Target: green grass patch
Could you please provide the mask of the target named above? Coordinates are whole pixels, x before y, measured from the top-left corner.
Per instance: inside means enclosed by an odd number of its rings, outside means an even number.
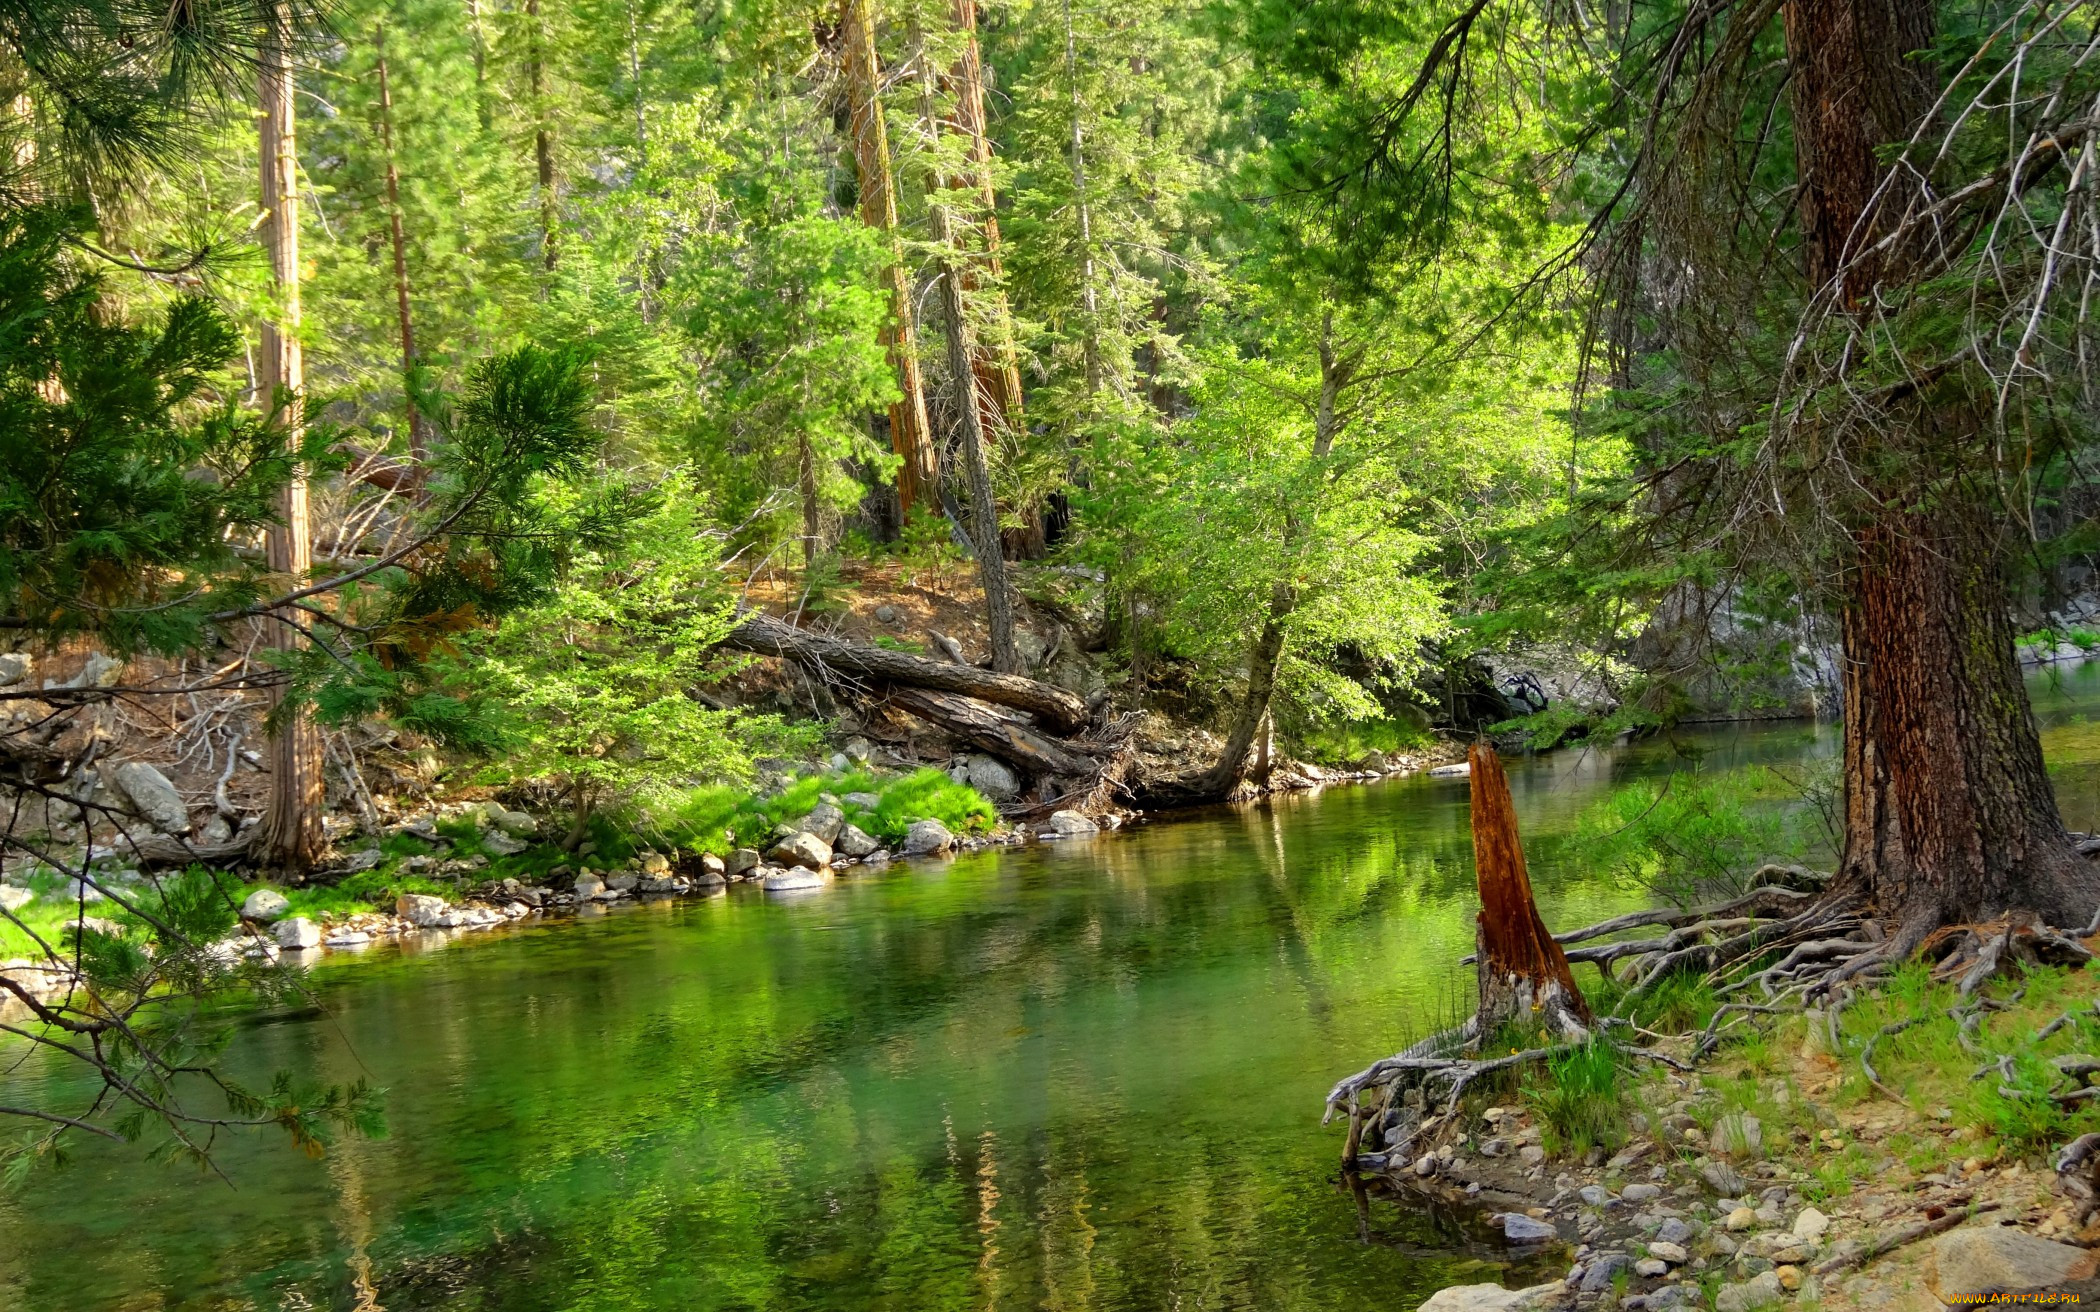
[[[1329,766],[1350,764],[1361,760],[1374,750],[1390,756],[1421,753],[1436,744],[1435,734],[1426,725],[1393,718],[1377,718],[1356,721],[1318,722],[1299,728],[1295,735],[1299,753],[1316,763]]]
[[[848,820],[884,843],[900,842],[911,822],[935,818],[956,833],[980,833],[997,825],[997,813],[992,803],[970,785],[954,783],[942,770],[928,767],[905,776],[879,776],[867,770],[801,777],[773,797],[760,798],[731,787],[696,788],[654,826],[669,844],[685,851],[725,853],[737,846],[762,846],[777,825],[807,816],[828,793],[839,798]],[[873,808],[842,800],[847,794],[874,794],[879,800]]]
[[[1549,1152],[1582,1157],[1595,1147],[1614,1152],[1628,1137],[1626,1074],[1617,1051],[1607,1042],[1592,1042],[1548,1061],[1545,1082],[1527,1091],[1526,1097],[1543,1131],[1544,1146]]]

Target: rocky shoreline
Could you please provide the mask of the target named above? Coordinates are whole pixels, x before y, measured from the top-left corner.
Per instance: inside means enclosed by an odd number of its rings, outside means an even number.
[[[1610,1155],[1594,1149],[1577,1165],[1549,1161],[1542,1128],[1520,1107],[1489,1106],[1450,1143],[1382,1173],[1397,1192],[1484,1213],[1515,1263],[1560,1253],[1570,1261],[1564,1279],[1517,1289],[1475,1283],[1440,1290],[1423,1305],[1425,1312],[1512,1312],[1517,1309],[1624,1309],[1629,1312],[1711,1307],[1717,1312],[1777,1312],[1785,1307],[1934,1309],[2009,1295],[2100,1295],[2100,1222],[2080,1228],[2077,1190],[2042,1163],[1950,1157],[1943,1169],[1918,1175],[1896,1167],[1857,1181],[1839,1198],[1812,1168],[1818,1156],[1852,1143],[1878,1143],[1910,1119],[1906,1108],[1839,1109],[1809,1100],[1818,1131],[1772,1144],[1757,1117],[1728,1112],[1686,1076],[1673,1074],[1647,1088],[1628,1143]]]

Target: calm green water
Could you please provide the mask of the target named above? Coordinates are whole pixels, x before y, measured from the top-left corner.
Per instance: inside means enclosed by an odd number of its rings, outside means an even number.
[[[0,1310],[354,1308],[361,1270],[384,1309],[1262,1309],[1404,1308],[1457,1279],[1526,1278],[1458,1219],[1355,1198],[1336,1181],[1339,1129],[1316,1124],[1328,1084],[1462,1006],[1470,979],[1451,965],[1472,943],[1465,784],[1418,778],[1167,823],[1097,840],[898,867],[792,900],[737,891],[430,946],[332,958],[314,974],[329,1015],[257,1024],[241,1032],[232,1060],[250,1074],[286,1067],[386,1085],[391,1134],[307,1162],[274,1138],[234,1141],[221,1157],[235,1187],[94,1146],[0,1202]],[[1566,834],[1575,816],[1617,782],[1670,769],[1695,749],[1711,762],[1794,767],[1834,747],[1834,733],[1788,723],[1513,764],[1545,919],[1568,926],[1636,905],[1641,896],[1585,875]],[[2100,703],[2098,669],[2049,697],[2050,743],[2074,826],[2094,829],[2100,731],[2081,713]],[[0,1069],[0,1103],[51,1095],[58,1074],[35,1064]]]

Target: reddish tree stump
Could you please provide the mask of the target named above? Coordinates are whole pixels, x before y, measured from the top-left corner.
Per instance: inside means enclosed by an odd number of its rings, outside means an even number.
[[[1479,1002],[1474,1029],[1476,1041],[1485,1043],[1497,1028],[1512,1021],[1572,1039],[1586,1037],[1595,1019],[1575,980],[1567,957],[1544,924],[1535,905],[1507,778],[1495,750],[1485,743],[1475,743],[1469,753],[1471,789],[1470,815],[1481,909],[1477,921]]]

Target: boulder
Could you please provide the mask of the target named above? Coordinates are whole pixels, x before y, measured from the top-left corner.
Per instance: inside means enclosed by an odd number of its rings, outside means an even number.
[[[1791,1228],[1792,1234],[1797,1238],[1809,1241],[1819,1240],[1828,1230],[1830,1222],[1826,1214],[1813,1207],[1803,1209],[1797,1216]]]
[[[828,877],[820,868],[795,866],[771,871],[762,878],[761,885],[767,891],[791,891],[823,887]]]
[[[1954,1229],[1939,1238],[1933,1249],[1929,1284],[1944,1302],[1993,1293],[2018,1293],[2048,1289],[2094,1277],[2100,1254],[2035,1236],[2015,1228],[2001,1225],[1981,1225]]]
[[[880,844],[877,840],[849,822],[840,828],[835,845],[835,851],[846,856],[857,858],[868,856],[879,848]]]
[[[1060,810],[1052,813],[1049,819],[1050,828],[1061,837],[1079,837],[1099,833],[1100,827],[1094,820],[1078,812],[1070,810]]]
[[[1716,1312],[1750,1312],[1781,1303],[1785,1297],[1785,1290],[1776,1272],[1767,1270],[1747,1281],[1722,1286],[1715,1299]]]
[[[802,867],[814,871],[822,870],[830,864],[832,850],[828,842],[816,834],[808,832],[797,832],[775,844],[768,854],[769,858],[783,865]]]
[[[600,899],[609,892],[606,884],[599,876],[592,872],[585,872],[575,877],[574,894],[579,902]]]
[[[939,820],[923,819],[912,823],[907,830],[903,846],[905,854],[914,856],[939,854],[953,848],[956,842],[955,836]]]
[[[1715,1124],[1712,1137],[1715,1148],[1733,1157],[1754,1158],[1762,1155],[1762,1127],[1758,1118],[1742,1113],[1733,1113],[1723,1117]]]
[[[533,838],[539,835],[539,822],[535,817],[521,811],[508,810],[496,802],[484,803],[484,814],[492,827],[516,838]]]
[[[1558,1281],[1513,1291],[1491,1283],[1450,1287],[1439,1291],[1419,1306],[1419,1312],[1525,1312],[1551,1305],[1558,1300],[1562,1288]]]
[[[289,910],[289,902],[282,893],[270,888],[258,888],[249,894],[242,904],[241,915],[243,919],[265,923],[281,919]]]
[[[839,806],[829,802],[822,802],[811,811],[809,815],[794,825],[797,830],[814,836],[828,846],[834,843],[845,821],[845,815]]]
[[[1559,1238],[1555,1227],[1549,1222],[1536,1219],[1522,1213],[1509,1212],[1498,1215],[1506,1241],[1513,1244],[1545,1242]]]
[[[142,761],[130,761],[118,766],[113,773],[113,781],[138,812],[159,832],[178,836],[186,835],[190,828],[187,805],[168,778],[154,766]]]
[[[0,654],[0,687],[7,687],[22,682],[28,678],[34,667],[34,658],[28,653],[11,652]]]
[[[663,854],[651,851],[642,855],[640,871],[645,877],[666,875],[670,868],[669,859]]]
[[[273,936],[280,947],[293,950],[308,950],[319,947],[323,940],[322,930],[314,921],[305,917],[293,917],[278,922],[273,928]]]
[[[1748,1186],[1742,1176],[1726,1162],[1714,1161],[1701,1168],[1701,1176],[1715,1192],[1725,1197],[1738,1197]]]
[[[529,844],[513,836],[505,830],[493,828],[481,836],[479,843],[487,852],[499,857],[516,855],[527,850]]]
[[[758,866],[762,860],[761,853],[754,848],[738,848],[733,850],[725,860],[723,873],[730,878],[740,878]]]
[[[605,877],[604,882],[606,889],[615,892],[627,892],[633,890],[641,880],[639,873],[632,871],[621,871]]]
[[[966,782],[988,797],[1000,800],[1007,800],[1017,796],[1021,790],[1022,781],[1019,775],[1003,761],[989,755],[973,754],[967,760],[965,768]]]
[[[1597,1293],[1611,1290],[1617,1273],[1631,1267],[1632,1261],[1629,1255],[1619,1252],[1605,1252],[1592,1255],[1588,1260],[1578,1287],[1583,1293]]]
[[[424,894],[403,894],[396,901],[395,914],[415,926],[425,928],[436,927],[447,911],[447,904],[443,898]]]

